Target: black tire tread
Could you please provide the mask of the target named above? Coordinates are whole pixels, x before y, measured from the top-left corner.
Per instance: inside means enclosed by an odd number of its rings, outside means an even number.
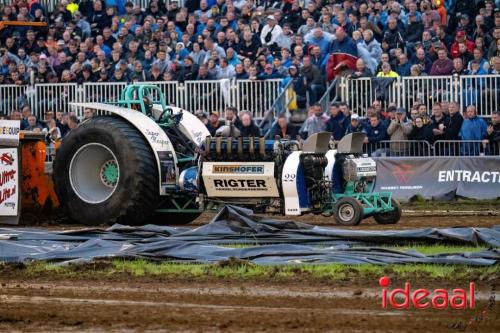
[[[113,116],[99,116],[81,124],[69,134],[69,136],[79,134],[91,128],[100,127],[106,127],[120,133],[126,143],[134,152],[140,162],[137,173],[140,177],[135,188],[131,191],[126,203],[121,209],[118,215],[106,222],[109,223],[118,223],[135,225],[142,224],[146,218],[152,215],[157,206],[159,197],[158,178],[158,171],[155,157],[151,148],[143,136],[130,124],[125,120],[121,118]],[[60,174],[64,175],[61,177],[67,177],[67,171],[63,170],[69,162],[56,158],[54,162],[54,180],[57,192],[58,187],[63,185],[59,175]],[[65,154],[67,149],[71,151],[72,147],[64,148],[64,142],[61,146],[62,152],[57,152]],[[96,221],[88,221],[90,224],[94,225]],[[64,197],[61,202],[64,204]],[[79,221],[85,223],[86,221]]]

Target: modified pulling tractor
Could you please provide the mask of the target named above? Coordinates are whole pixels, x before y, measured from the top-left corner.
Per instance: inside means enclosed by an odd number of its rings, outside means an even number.
[[[330,133],[318,133],[305,140],[273,139],[211,136],[203,123],[192,114],[176,107],[167,106],[159,87],[152,85],[128,85],[117,103],[73,103],[78,107],[93,109],[100,115],[83,122],[66,137],[58,150],[53,166],[55,188],[59,201],[70,217],[84,224],[119,223],[133,225],[149,223],[168,224],[190,223],[204,211],[215,210],[228,203],[248,207],[257,212],[296,215],[307,213],[333,215],[337,223],[344,225],[358,225],[363,218],[373,216],[379,224],[398,223],[402,209],[389,192],[379,193],[372,192],[376,176],[376,162],[370,158],[362,156],[363,133],[355,133],[345,136],[338,144],[336,150],[330,150]],[[334,193],[332,183],[340,181],[342,192]]]

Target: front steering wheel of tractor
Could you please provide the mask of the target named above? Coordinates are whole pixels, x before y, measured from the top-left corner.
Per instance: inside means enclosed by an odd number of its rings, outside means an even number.
[[[363,217],[363,207],[359,201],[353,198],[349,197],[344,197],[339,199],[336,203],[334,207],[334,217],[337,223],[341,225],[348,226],[353,226],[358,225],[361,221]]]
[[[162,111],[162,112],[159,117],[158,120],[160,123],[164,122],[168,122],[168,118],[167,121],[164,121],[164,118],[168,112],[168,116],[172,117],[173,113],[173,110],[171,108],[167,107]],[[178,123],[178,121],[175,122]]]

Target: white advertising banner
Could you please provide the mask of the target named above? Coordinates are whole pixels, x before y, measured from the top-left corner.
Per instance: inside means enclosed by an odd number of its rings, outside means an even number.
[[[274,173],[274,162],[246,162],[242,163],[234,162],[204,162],[202,174],[205,187],[209,197],[277,197],[279,196]]]
[[[0,151],[0,216],[16,216],[18,212],[19,197],[18,192],[18,177],[19,179],[18,169],[19,165],[18,160],[17,148],[2,148]]]
[[[18,146],[19,142],[20,122],[19,120],[0,120],[0,146]]]

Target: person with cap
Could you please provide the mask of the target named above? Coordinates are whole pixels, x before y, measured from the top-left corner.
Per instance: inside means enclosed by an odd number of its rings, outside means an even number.
[[[464,31],[467,37],[471,37],[473,32],[473,28],[471,23],[470,25],[470,18],[469,14],[466,13],[462,13],[459,17],[459,21],[457,26],[456,27],[455,31]],[[472,13],[476,12],[474,11],[475,12],[470,12]],[[475,14],[470,14],[473,15]]]
[[[282,33],[282,28],[278,25],[276,20],[273,15],[269,15],[266,19],[266,25],[262,29],[260,36],[261,41],[262,45],[266,46],[272,51],[278,51],[277,41],[279,37]]]
[[[275,58],[274,56],[272,63],[275,70],[278,75],[279,78],[288,76],[288,68],[287,68],[282,64],[281,57],[277,56]]]
[[[214,111],[210,113],[210,116],[207,124],[206,125],[207,128],[212,136],[215,136],[218,129],[222,127],[224,124],[220,121],[219,112],[215,111]]]
[[[358,114],[355,113],[351,115],[351,118],[350,123],[346,129],[345,135],[352,133],[366,133],[366,131],[362,123]]]
[[[408,140],[408,136],[411,132],[413,128],[411,121],[408,120],[406,116],[406,110],[400,107],[395,109],[395,113],[392,118],[387,129],[387,133],[390,137],[390,141],[397,141],[395,142],[391,142],[390,146],[390,150],[391,156],[406,156],[410,147],[407,143],[400,142]]]
[[[281,78],[281,76],[279,72],[274,69],[273,64],[267,63],[264,67],[264,72],[260,74],[259,74],[257,78],[260,80],[267,80]]]
[[[466,34],[464,30],[458,30],[456,34],[455,40],[451,46],[450,50],[450,54],[452,58],[456,58],[460,56],[459,44],[465,44],[467,51],[471,53],[473,52],[475,45],[473,41],[468,40]]]

